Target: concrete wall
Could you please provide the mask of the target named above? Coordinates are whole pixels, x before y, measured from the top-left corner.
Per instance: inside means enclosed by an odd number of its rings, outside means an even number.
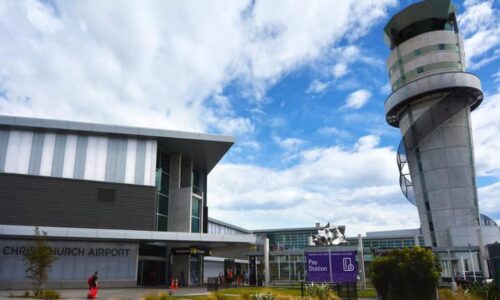
[[[192,172],[192,164],[184,166],[184,171],[182,164],[183,160],[180,153],[170,154],[171,159],[170,164],[170,174],[169,197],[169,223],[168,230],[178,232],[191,232],[191,196],[192,190],[190,185],[187,187],[181,187],[182,178],[184,177],[184,181],[189,179],[186,178],[187,167],[191,167],[189,170]],[[191,176],[189,172],[189,178]]]
[[[80,180],[1,173],[0,178],[0,224],[13,225],[21,225],[88,228],[139,230],[154,230],[155,196],[155,187]],[[115,191],[115,201],[98,201],[97,197],[98,189],[107,189]]]
[[[414,189],[420,219],[426,245],[432,246],[429,222],[432,221],[438,246],[452,246],[449,229],[450,227],[465,226],[476,226],[478,218],[477,193],[475,178],[473,150],[471,140],[470,110],[466,108],[451,118],[423,139],[418,146],[418,151],[407,153],[412,182]],[[400,115],[400,127],[403,135],[415,121],[440,99],[435,98],[424,101],[415,101],[405,112]],[[430,214],[426,209],[425,198],[427,198],[430,208]],[[427,126],[432,126],[433,121],[429,120]],[[420,128],[414,128],[417,135]],[[446,99],[445,101],[455,101],[455,99]]]
[[[47,288],[87,288],[87,278],[97,270],[100,287],[129,287],[136,286],[137,274],[138,244],[132,243],[65,241],[47,241],[48,245],[55,248],[57,260],[53,263],[48,275]],[[26,278],[26,267],[22,253],[34,243],[28,240],[14,240],[0,239],[0,289],[27,289],[33,286],[32,282]]]

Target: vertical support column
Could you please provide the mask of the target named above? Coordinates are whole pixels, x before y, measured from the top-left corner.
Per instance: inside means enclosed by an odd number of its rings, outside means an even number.
[[[269,286],[270,284],[270,273],[269,254],[269,238],[265,238],[264,243],[264,263],[265,281],[265,286]]]
[[[363,288],[365,291],[367,287],[366,284],[365,264],[364,261],[364,251],[363,242],[361,234],[358,234],[358,244],[360,256],[361,275],[361,277],[363,284]]]
[[[479,252],[480,265],[481,267],[483,272],[484,278],[489,278],[490,276],[486,257],[484,251],[485,253],[485,247],[484,245],[481,227],[480,224],[477,229]]]

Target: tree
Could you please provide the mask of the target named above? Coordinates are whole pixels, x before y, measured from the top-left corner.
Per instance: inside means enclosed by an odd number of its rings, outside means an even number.
[[[370,270],[369,275],[374,286],[382,300],[397,300],[401,299],[414,300],[424,300],[435,299],[436,290],[440,276],[440,267],[437,259],[430,249],[416,247],[411,249],[406,248],[389,251],[381,256],[374,259],[370,265]]]
[[[57,259],[53,252],[52,248],[47,245],[46,240],[46,232],[41,231],[36,226],[35,231],[34,246],[24,253],[24,259],[27,266],[26,272],[27,274],[27,278],[31,279],[35,281],[35,296],[38,296],[40,294],[42,285],[44,284],[47,279],[49,270],[55,260]]]

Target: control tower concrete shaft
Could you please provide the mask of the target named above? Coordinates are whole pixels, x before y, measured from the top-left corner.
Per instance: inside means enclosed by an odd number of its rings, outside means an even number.
[[[403,139],[398,149],[398,160],[401,188],[408,200],[417,206],[426,245],[434,247],[448,247],[456,245],[465,233],[476,227],[480,220],[477,196],[470,114],[481,102],[483,98],[480,80],[474,75],[466,72],[465,57],[462,37],[459,33],[453,4],[448,0],[428,0],[415,3],[393,16],[384,29],[386,42],[390,46],[391,52],[387,60],[388,73],[393,92],[385,102],[386,119],[389,124],[400,128]]]

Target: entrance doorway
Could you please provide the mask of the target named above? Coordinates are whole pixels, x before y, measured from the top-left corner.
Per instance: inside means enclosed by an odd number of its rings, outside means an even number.
[[[137,284],[141,286],[151,286],[166,285],[166,262],[158,260],[151,260],[139,259]]]

